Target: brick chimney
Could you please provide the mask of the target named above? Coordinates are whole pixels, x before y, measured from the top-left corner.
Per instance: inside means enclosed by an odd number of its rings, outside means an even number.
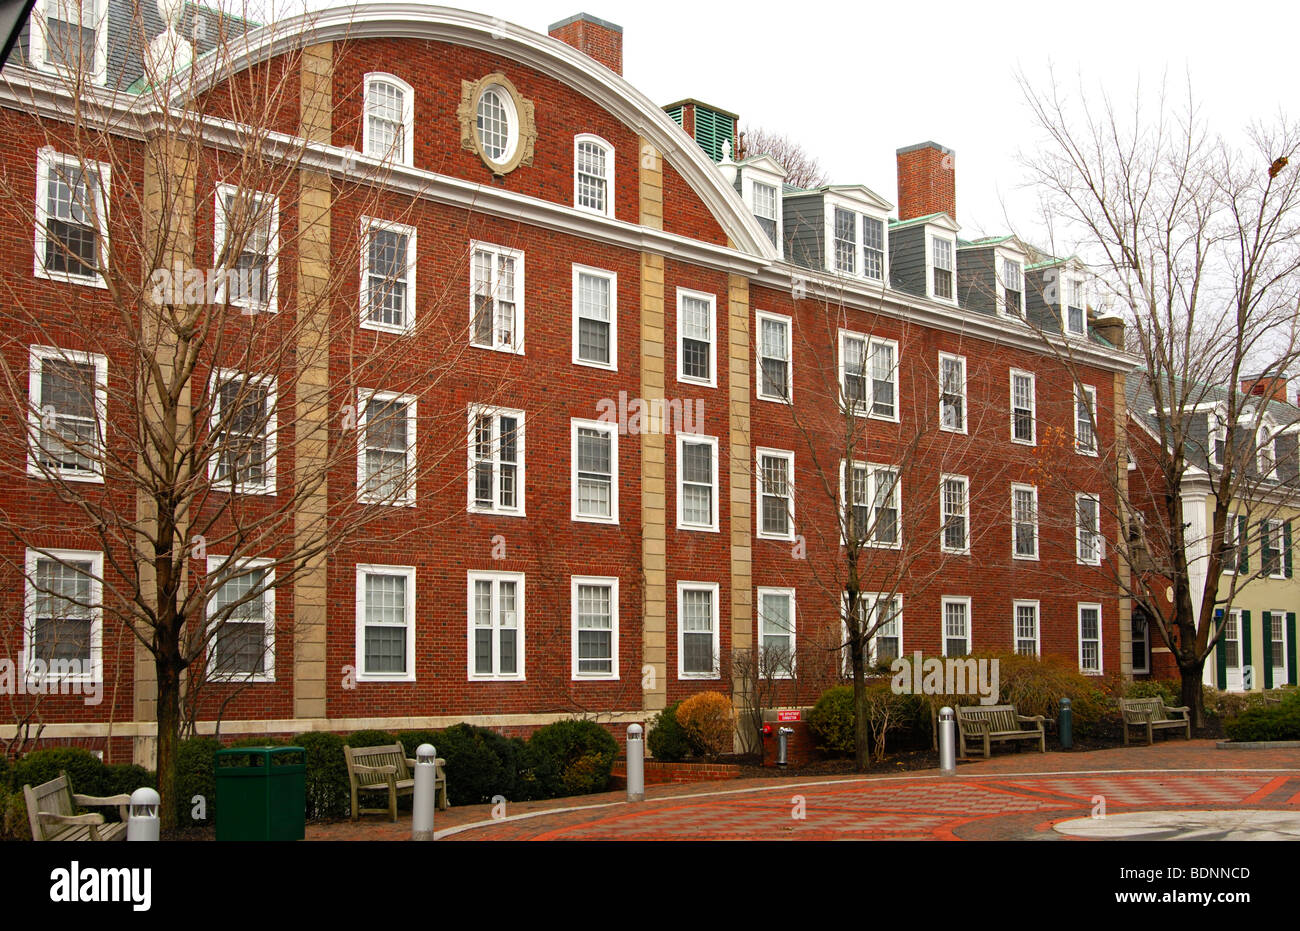
[[[572,46],[621,76],[622,72],[622,51],[623,31],[622,27],[586,13],[579,13],[548,26],[549,36]]]
[[[1092,322],[1092,330],[1120,350],[1124,350],[1125,332],[1125,321],[1120,317],[1116,316],[1096,317]]]
[[[898,184],[898,205],[899,219],[903,221],[940,212],[946,213],[955,220],[955,152],[930,140],[919,144],[896,149]]]
[[[1246,395],[1263,397],[1289,404],[1289,397],[1287,392],[1288,378],[1286,372],[1267,372],[1259,375],[1249,376],[1243,376],[1240,385],[1240,391]]]

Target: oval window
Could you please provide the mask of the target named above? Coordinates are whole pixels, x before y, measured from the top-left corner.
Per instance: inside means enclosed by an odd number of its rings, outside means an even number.
[[[507,163],[513,155],[518,133],[518,128],[514,103],[511,95],[498,85],[492,85],[482,91],[477,104],[477,134],[484,155],[489,161],[499,164]]]

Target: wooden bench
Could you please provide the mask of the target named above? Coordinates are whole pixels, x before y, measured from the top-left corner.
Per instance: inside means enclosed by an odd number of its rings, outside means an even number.
[[[1026,740],[1037,740],[1041,752],[1045,752],[1045,718],[1041,716],[1024,716],[1018,714],[1014,705],[979,705],[975,706],[958,706],[957,713],[961,759],[966,759],[968,755],[968,740],[975,745],[981,745],[984,758],[990,758],[992,742],[1016,742]],[[1027,728],[1023,725],[1033,725]]]
[[[1190,740],[1190,710],[1187,706],[1167,707],[1160,697],[1121,699],[1119,703],[1123,719],[1124,737],[1125,746],[1129,744],[1129,730],[1131,726],[1145,727],[1148,746],[1152,744],[1155,730],[1176,728],[1185,730],[1185,738]],[[1171,717],[1172,712],[1180,712],[1183,717]]]
[[[102,798],[73,794],[66,772],[61,772],[58,778],[35,787],[24,785],[23,792],[34,841],[108,841],[125,839],[130,800],[129,794]],[[118,805],[122,821],[115,823],[106,823],[102,813],[75,814],[76,806],[91,807],[106,807]]]
[[[397,821],[397,800],[399,796],[413,795],[415,760],[407,757],[404,747],[400,744],[355,748],[345,745],[344,749],[350,785],[352,821],[358,820],[360,814],[387,813],[392,821]],[[436,761],[435,784],[435,796],[438,809],[446,810],[448,806],[445,773],[445,760],[439,757]],[[385,792],[389,798],[386,808],[359,808],[358,794],[364,792]]]

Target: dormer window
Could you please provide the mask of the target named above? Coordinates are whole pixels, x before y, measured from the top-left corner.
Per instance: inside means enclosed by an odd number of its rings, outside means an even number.
[[[1086,335],[1086,309],[1084,282],[1080,279],[1070,279],[1067,283],[1066,295],[1067,303],[1065,318],[1066,324],[1066,331],[1069,335],[1080,336]]]
[[[1274,479],[1277,459],[1276,454],[1276,437],[1267,426],[1261,426],[1258,436],[1258,467],[1261,478]]]
[[[857,275],[856,262],[857,245],[856,240],[856,214],[835,206],[834,211],[834,270],[839,273],[849,275]]]
[[[864,260],[863,273],[865,277],[882,280],[884,275],[884,221],[878,218],[863,215],[862,219],[863,235],[863,250]]]
[[[413,113],[413,92],[411,86],[391,74],[373,73],[365,77],[365,120],[363,128],[363,151],[367,155],[382,159],[391,159],[398,163],[408,165],[412,163]]]
[[[106,13],[103,0],[37,0],[30,18],[30,60],[35,67],[85,80],[97,84],[104,84],[106,77]]]
[[[753,185],[753,199],[752,210],[760,226],[774,246],[779,248],[778,235],[778,189],[774,186],[755,181]]]
[[[575,206],[580,209],[607,216],[613,216],[613,199],[614,149],[604,140],[594,135],[584,134],[575,138]]]
[[[1007,316],[1023,317],[1023,280],[1021,264],[1013,259],[1003,258],[1002,263],[1002,309]]]
[[[938,299],[949,301],[953,300],[955,292],[954,283],[954,243],[950,240],[931,236],[932,252],[932,296]]]

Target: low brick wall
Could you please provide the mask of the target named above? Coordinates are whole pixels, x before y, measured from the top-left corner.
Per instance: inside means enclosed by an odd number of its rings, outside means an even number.
[[[644,764],[644,781],[646,785],[673,784],[734,779],[741,776],[741,768],[735,764],[718,764],[687,762],[671,762],[646,760]],[[616,789],[626,787],[626,759],[616,760],[612,772],[610,787]]]

